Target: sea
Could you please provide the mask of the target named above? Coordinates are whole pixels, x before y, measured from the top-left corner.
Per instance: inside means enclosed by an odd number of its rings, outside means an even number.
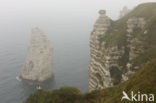
[[[93,25],[97,17],[91,17],[86,15],[84,16],[76,16],[72,15],[68,16],[64,15],[63,17],[61,16],[56,17],[50,16],[31,16],[15,14],[16,16],[11,17],[5,16],[0,19],[1,24],[0,25],[0,103],[23,103],[28,98],[30,94],[34,93],[38,89],[36,88],[39,84],[42,89],[50,90],[59,88],[63,86],[73,86],[79,89],[83,93],[88,91],[88,75],[89,57],[90,53],[89,46],[89,40],[90,34],[93,28]],[[21,80],[18,77],[20,76],[22,69],[24,63],[28,52],[28,48],[30,40],[31,30],[34,27],[39,27],[51,41],[54,49],[53,52],[53,68],[54,76],[50,79],[42,83],[39,83]]]

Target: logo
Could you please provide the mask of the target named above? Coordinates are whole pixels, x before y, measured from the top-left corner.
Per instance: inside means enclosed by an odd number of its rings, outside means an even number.
[[[128,94],[124,91],[122,93],[123,95],[121,99],[121,101],[125,100],[132,101],[154,101],[154,94],[141,94],[140,92],[134,93],[132,90],[129,98]]]
[[[124,99],[126,99],[130,101],[130,99],[125,91],[121,92],[123,93],[123,97],[122,97],[121,101]]]

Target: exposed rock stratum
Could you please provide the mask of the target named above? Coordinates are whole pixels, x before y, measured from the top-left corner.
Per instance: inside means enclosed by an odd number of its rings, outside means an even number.
[[[32,31],[30,45],[29,45],[27,57],[25,63],[24,63],[22,72],[21,77],[24,79],[36,81],[40,81],[41,82],[46,80],[50,78],[53,74],[53,49],[52,45],[50,41],[39,28],[33,28]]]
[[[111,20],[107,15],[106,17],[106,11],[104,10],[100,10],[99,12],[100,16],[99,17],[96,21],[94,25],[94,27],[90,37],[90,56],[89,77],[89,91],[95,90],[97,89],[101,89],[119,84],[120,83],[127,80],[141,67],[148,61],[155,57],[156,44],[155,27],[155,17],[154,10],[156,10],[149,6],[154,4],[145,5],[143,4],[138,6],[118,20],[116,21]],[[154,11],[150,11],[150,10],[150,9]]]

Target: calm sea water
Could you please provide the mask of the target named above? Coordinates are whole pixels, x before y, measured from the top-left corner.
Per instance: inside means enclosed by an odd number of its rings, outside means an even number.
[[[89,54],[89,36],[92,29],[92,25],[94,21],[90,20],[87,20],[87,18],[81,19],[77,18],[73,19],[74,18],[68,18],[67,21],[59,19],[51,21],[45,18],[45,19],[41,18],[40,20],[36,21],[36,19],[27,20],[21,19],[14,19],[6,21],[1,20],[2,24],[0,26],[1,30],[0,31],[0,103],[23,103],[30,94],[36,91],[36,83],[21,81],[21,82],[16,79],[16,76],[19,76],[21,72],[23,63],[24,63],[27,53],[27,48],[29,44],[31,28],[35,26],[30,24],[34,24],[41,28],[49,38],[51,40],[54,47],[54,53],[53,51],[54,56],[53,60],[54,64],[54,76],[52,79],[40,84],[44,89],[53,89],[58,88],[64,86],[75,86],[83,92],[88,91],[88,76]],[[75,19],[79,19],[79,21],[75,20]]]

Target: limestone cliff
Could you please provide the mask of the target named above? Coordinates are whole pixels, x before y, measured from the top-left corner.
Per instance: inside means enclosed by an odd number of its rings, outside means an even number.
[[[155,57],[156,51],[156,37],[154,33],[156,28],[155,23],[156,25],[156,13],[155,15],[156,8],[152,8],[154,4],[150,3],[149,4],[149,5],[142,4],[137,7],[132,11],[120,19],[116,21],[111,20],[110,18],[106,16],[106,14],[104,10],[100,10],[100,15],[96,22],[94,26],[93,32],[91,33],[90,40],[90,56],[89,77],[89,89],[90,91],[115,85],[127,80],[146,62],[152,58]],[[139,60],[143,62],[139,63],[138,62]],[[146,54],[149,53],[149,56]]]
[[[53,57],[52,53],[53,55],[53,50],[52,45],[50,41],[39,28],[33,28],[32,31],[30,45],[29,45],[27,57],[25,63],[24,63],[22,72],[21,77],[24,79],[36,81],[41,81],[41,82],[45,80],[46,80],[52,76],[53,72],[53,62],[52,57]]]
[[[105,53],[103,53],[103,48],[101,48],[100,44],[103,45],[104,45],[104,43],[100,43],[100,40],[101,36],[105,36],[106,33],[111,23],[110,20],[110,18],[106,16],[106,12],[104,10],[100,10],[99,13],[100,15],[96,22],[94,26],[94,29],[92,33],[91,32],[90,41],[90,58],[89,75],[89,89],[91,90],[93,89],[106,87],[112,85],[111,81],[110,72],[106,69],[105,68],[102,62],[106,61],[106,66],[108,66],[109,58],[110,60],[109,56],[101,56]],[[105,50],[107,54],[109,53]],[[102,60],[104,61],[101,61]]]

